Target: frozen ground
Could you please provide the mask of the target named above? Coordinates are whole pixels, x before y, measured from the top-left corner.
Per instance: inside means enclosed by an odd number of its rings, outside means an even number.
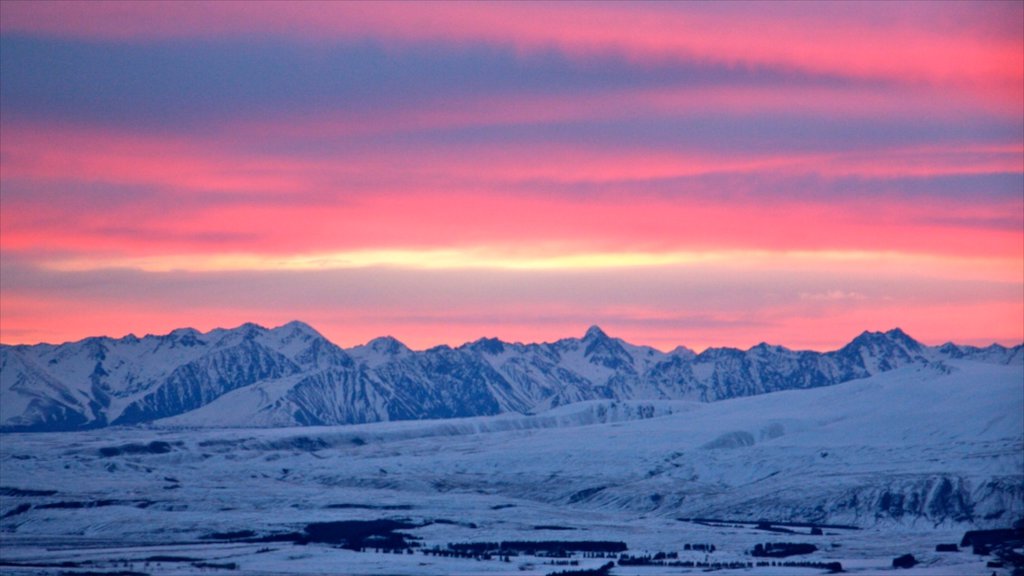
[[[574,556],[579,566],[551,565],[556,559],[524,555],[486,560],[426,556],[421,551],[450,543],[516,540],[624,541],[631,554],[677,552],[681,561],[717,563],[757,562],[748,552],[762,542],[807,542],[819,550],[788,561],[840,562],[849,573],[890,573],[892,558],[910,552],[922,563],[899,574],[1009,574],[1008,570],[985,567],[989,559],[969,552],[936,553],[935,544],[958,542],[967,528],[1007,526],[1024,514],[1024,376],[1022,367],[950,362],[951,372],[912,367],[827,388],[779,393],[707,404],[679,402],[584,402],[532,417],[506,416],[444,421],[386,423],[344,427],[261,429],[109,428],[89,432],[0,435],[0,574],[29,574],[131,571],[152,574],[541,574],[603,565],[608,559]],[[326,544],[251,540],[298,531],[313,522],[395,519],[417,526],[399,531],[419,538],[414,554],[357,552]],[[821,536],[797,526],[792,533],[769,532],[735,522],[696,523],[679,518],[790,521],[851,525],[861,529],[826,528]],[[616,567],[612,575],[703,572],[704,568]],[[817,574],[823,570],[770,567],[723,569],[716,573]],[[253,532],[229,542],[208,539],[212,533]],[[687,551],[686,544],[715,544],[714,553]]]

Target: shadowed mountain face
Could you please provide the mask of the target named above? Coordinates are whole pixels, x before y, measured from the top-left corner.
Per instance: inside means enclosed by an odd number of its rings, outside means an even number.
[[[508,343],[486,338],[455,348],[442,346],[416,353],[392,337],[383,337],[345,351],[304,323],[293,322],[271,330],[252,324],[205,333],[183,328],[162,336],[95,338],[60,345],[0,346],[0,429],[31,431],[67,430],[147,422],[168,418],[182,425],[217,426],[280,426],[337,424],[492,415],[505,412],[532,413],[579,401],[603,399],[620,400],[671,399],[712,401],[790,389],[816,388],[881,373],[911,364],[942,366],[949,359],[969,359],[998,364],[1024,363],[1023,346],[978,348],[948,344],[935,348],[922,345],[898,329],[887,332],[865,332],[839,350],[830,352],[794,351],[764,343],[747,350],[715,348],[696,354],[682,347],[666,353],[611,337],[594,325],[582,337],[541,344]]]

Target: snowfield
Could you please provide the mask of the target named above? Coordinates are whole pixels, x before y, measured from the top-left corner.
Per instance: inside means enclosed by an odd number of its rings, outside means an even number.
[[[1009,527],[1024,515],[1024,367],[951,359],[940,364],[907,366],[838,385],[702,403],[683,401],[589,401],[566,405],[532,416],[509,414],[472,418],[293,428],[195,428],[171,418],[141,427],[114,427],[78,432],[0,434],[0,574],[23,574],[132,571],[151,574],[541,574],[602,566],[608,558],[551,558],[530,554],[482,559],[429,556],[422,551],[454,543],[552,540],[625,542],[631,555],[675,551],[681,561],[724,565],[719,574],[819,574],[823,569],[762,566],[748,553],[760,542],[814,543],[817,551],[785,561],[840,562],[848,573],[950,574],[1010,574],[1011,568],[986,567],[992,556],[935,552],[935,544],[958,543],[967,529]],[[415,538],[414,553],[349,550],[323,542],[299,543],[266,537],[301,532],[311,522],[389,519],[415,526],[397,531]],[[704,572],[704,567],[615,566],[611,575]],[[911,552],[920,563],[911,570],[892,570],[893,557]],[[784,526],[785,522],[826,525],[818,536],[807,526]],[[688,544],[714,544],[715,552],[687,550]],[[761,519],[772,523],[772,532],[756,527]]]

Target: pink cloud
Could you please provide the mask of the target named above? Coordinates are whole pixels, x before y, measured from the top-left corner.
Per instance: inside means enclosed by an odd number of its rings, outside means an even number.
[[[829,179],[838,176],[923,176],[1020,171],[1020,152],[1011,148],[912,148],[863,153],[813,152],[784,155],[768,153],[729,156],[705,152],[663,153],[553,144],[491,144],[349,154],[340,158],[300,158],[253,153],[215,140],[145,137],[115,132],[14,125],[6,128],[3,143],[5,188],[27,183],[53,191],[49,197],[5,194],[5,208],[1,221],[5,250],[39,249],[130,254],[251,251],[283,254],[371,248],[519,247],[528,250],[684,250],[747,249],[786,250],[901,250],[939,254],[1014,257],[1021,253],[1020,233],[1004,226],[963,228],[957,221],[996,221],[1021,208],[1019,199],[968,203],[940,196],[931,199],[843,196],[828,192]],[[792,189],[783,197],[743,189],[689,191],[684,186],[672,194],[617,190],[622,183],[711,173],[761,175],[763,185],[786,175],[817,174],[824,189]],[[138,198],[129,193],[97,204],[62,190],[72,182],[141,187]],[[608,183],[600,192],[551,192],[548,185]],[[347,182],[370,181],[370,188],[349,189]],[[65,196],[66,204],[46,199]]]
[[[153,211],[127,223],[124,216],[137,210],[132,206],[110,212],[97,211],[45,226],[35,221],[19,227],[19,220],[32,214],[10,213],[4,219],[4,246],[6,250],[44,250],[133,255],[228,253],[297,254],[366,249],[426,249],[451,248],[525,252],[539,254],[618,251],[811,250],[900,251],[959,256],[1011,258],[1021,256],[1020,232],[998,228],[967,230],[933,216],[949,214],[927,206],[866,201],[851,209],[849,205],[834,206],[796,203],[774,204],[628,197],[592,199],[582,203],[574,199],[500,195],[415,193],[371,196],[336,205],[290,206],[250,204],[201,206],[184,218],[172,215],[165,218]],[[134,231],[130,237],[114,232],[127,226]],[[926,223],[913,223],[912,215],[916,214]]]

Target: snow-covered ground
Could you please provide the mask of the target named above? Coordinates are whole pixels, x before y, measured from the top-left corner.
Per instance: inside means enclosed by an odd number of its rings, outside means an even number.
[[[279,574],[541,574],[603,565],[608,559],[576,556],[579,566],[552,565],[549,557],[517,556],[505,561],[352,551],[325,544],[299,545],[287,542],[219,542],[203,536],[248,530],[260,536],[302,531],[309,522],[398,519],[418,526],[406,530],[424,549],[451,543],[514,540],[606,540],[626,542],[630,554],[678,551],[681,560],[716,563],[757,562],[748,552],[762,542],[807,542],[819,551],[789,561],[841,562],[850,573],[890,572],[893,557],[911,552],[922,564],[900,574],[1006,574],[1008,569],[986,567],[987,558],[969,553],[937,553],[935,544],[958,542],[967,528],[1007,526],[1024,515],[1024,368],[950,360],[944,368],[913,366],[831,387],[783,392],[705,404],[684,402],[583,402],[530,417],[513,415],[442,421],[412,421],[351,426],[271,429],[106,428],[90,432],[0,435],[0,574],[133,571],[153,574],[214,573]],[[861,529],[826,528],[821,536],[796,526],[793,533],[767,532],[737,520],[854,525]],[[686,573],[688,568],[620,567],[611,574]],[[795,574],[798,569],[770,567],[725,569],[718,573]],[[685,544],[714,543],[714,553],[686,551]],[[680,518],[723,519],[733,522],[691,522]]]

